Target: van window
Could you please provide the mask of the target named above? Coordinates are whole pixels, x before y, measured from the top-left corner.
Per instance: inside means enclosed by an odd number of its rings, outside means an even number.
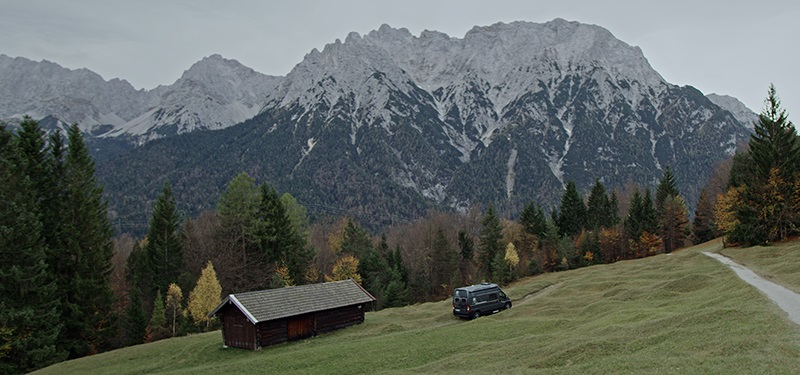
[[[497,301],[498,299],[498,295],[497,293],[493,293],[489,295],[488,298],[489,301]]]

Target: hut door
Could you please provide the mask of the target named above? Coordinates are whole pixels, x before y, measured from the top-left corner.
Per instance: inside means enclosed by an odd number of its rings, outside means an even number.
[[[312,335],[312,314],[306,314],[289,318],[288,323],[288,340],[296,340],[313,336]]]

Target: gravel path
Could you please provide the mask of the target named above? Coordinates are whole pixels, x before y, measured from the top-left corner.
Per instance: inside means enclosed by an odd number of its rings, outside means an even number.
[[[797,324],[800,324],[800,295],[778,284],[769,281],[759,276],[749,269],[732,261],[731,259],[716,253],[702,252],[706,255],[715,259],[728,266],[743,280],[757,288],[768,297],[782,309],[788,313],[790,319]]]

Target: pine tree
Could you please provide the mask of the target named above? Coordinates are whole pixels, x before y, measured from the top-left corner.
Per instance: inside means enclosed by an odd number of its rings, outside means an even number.
[[[611,226],[611,221],[609,215],[609,205],[610,203],[604,186],[599,179],[595,179],[595,183],[592,188],[587,200],[587,221],[586,228],[590,230],[596,230],[600,228],[606,228]]]
[[[496,283],[503,285],[511,281],[511,277],[509,269],[508,264],[505,259],[505,252],[499,250],[492,261],[492,266],[493,272],[491,280]]]
[[[625,220],[624,226],[629,239],[637,240],[641,235],[645,231],[651,234],[655,234],[657,229],[656,211],[653,207],[649,189],[645,189],[644,197],[638,190],[635,189],[631,202],[628,214]]]
[[[154,290],[148,291],[142,290],[143,298],[153,299],[156,291],[165,291],[170,283],[178,281],[178,277],[184,269],[183,252],[183,246],[180,229],[180,218],[169,182],[165,182],[155,203],[150,222],[145,249],[152,270]]]
[[[287,265],[293,280],[302,280],[314,255],[295,231],[294,227],[275,189],[271,185],[263,184],[261,188],[261,199],[257,213],[260,223],[260,237],[262,245],[268,260],[274,265],[282,263]]]
[[[756,182],[761,184],[766,183],[770,176],[770,172],[774,167],[780,171],[780,177],[787,181],[795,181],[800,169],[800,145],[795,127],[788,119],[786,112],[781,107],[774,85],[770,85],[765,103],[765,107],[759,116],[759,120],[755,123],[754,132],[750,139],[748,154],[754,162]]]
[[[474,255],[474,240],[464,229],[458,231],[458,239],[457,239],[460,251],[461,258],[465,260],[472,260]]]
[[[59,258],[63,267],[59,268],[63,273],[59,275],[59,292],[62,298],[61,309],[61,318],[64,325],[59,342],[60,348],[69,351],[69,358],[80,357],[103,349],[113,326],[111,311],[114,297],[109,280],[112,269],[113,244],[111,240],[112,229],[107,216],[107,203],[103,197],[103,189],[96,180],[94,164],[83,141],[83,136],[77,125],[73,124],[67,131],[68,149],[64,166],[64,191],[67,210],[65,214],[67,218],[61,240],[63,244]]]
[[[160,289],[157,293],[153,303],[153,307],[148,329],[148,341],[153,341],[160,340],[169,336],[168,330],[166,326],[166,319],[164,299],[162,297]]]
[[[492,278],[494,270],[493,262],[496,255],[499,251],[501,247],[500,241],[502,237],[500,219],[496,216],[493,204],[490,202],[486,213],[483,218],[480,234],[480,249],[479,258],[480,266],[486,279]]]
[[[403,281],[400,273],[396,268],[391,268],[389,276],[389,281],[383,293],[382,306],[384,308],[398,307],[407,305],[409,301],[407,285]]]
[[[129,292],[129,298],[124,325],[125,329],[126,345],[134,345],[144,343],[147,333],[147,321],[146,314],[142,306],[141,295],[140,291],[136,288],[132,288]]]
[[[460,277],[457,274],[458,267],[457,266],[458,255],[455,250],[451,247],[450,243],[442,228],[437,228],[431,247],[431,262],[432,283],[435,287],[450,286]]]
[[[744,245],[756,245],[782,239],[797,231],[798,215],[788,202],[794,197],[800,170],[800,145],[795,128],[780,105],[774,86],[771,85],[765,103],[765,107],[756,123],[747,154],[734,159],[728,186],[728,191],[717,204],[717,223],[724,232],[726,239],[732,242]]]
[[[670,253],[675,250],[684,246],[684,243],[688,235],[688,222],[686,208],[683,198],[679,195],[668,195],[662,203],[662,207],[659,219],[660,226],[659,230],[663,243],[665,252]]]
[[[56,342],[61,328],[58,317],[55,283],[46,263],[46,246],[41,232],[42,225],[36,214],[36,196],[25,171],[26,164],[12,135],[0,124],[0,203],[0,257],[0,326],[6,333],[2,339],[6,354],[0,357],[0,373],[20,373],[35,370],[66,358],[66,353],[57,349]]]
[[[668,166],[664,169],[664,173],[656,190],[656,201],[655,199],[656,211],[660,214],[663,209],[663,202],[669,197],[674,197],[679,195],[679,191],[678,191],[675,178],[671,171],[670,167]]]
[[[260,240],[261,229],[258,211],[261,200],[260,191],[253,178],[242,172],[230,181],[225,191],[220,197],[216,212],[220,223],[219,235],[223,245],[230,249],[235,255],[238,277],[233,279],[233,284],[229,286],[234,290],[253,290],[265,287],[265,280],[269,272],[267,256]]]
[[[586,224],[586,207],[581,196],[577,191],[576,184],[572,181],[567,181],[566,189],[562,197],[557,224],[561,235],[572,236],[579,234],[584,228]]]
[[[613,190],[608,201],[608,205],[606,209],[606,214],[608,218],[607,224],[607,228],[611,228],[615,227],[620,224],[621,220],[619,214],[619,208],[618,199],[616,194]]]
[[[520,222],[528,233],[535,235],[539,238],[542,238],[546,232],[546,218],[541,207],[531,202],[526,205],[521,214],[520,218]]]
[[[715,238],[717,229],[714,220],[714,203],[707,189],[701,189],[692,227],[693,233],[693,243],[697,244],[709,241]]]
[[[220,302],[222,291],[212,264],[210,260],[202,271],[194,289],[190,293],[188,305],[188,311],[196,325],[205,324],[205,328],[208,329],[212,319],[207,316]]]
[[[651,194],[649,188],[645,188],[645,192],[642,201],[642,229],[646,231],[651,234],[655,234],[657,230],[658,224],[657,216],[657,212],[653,205]]]

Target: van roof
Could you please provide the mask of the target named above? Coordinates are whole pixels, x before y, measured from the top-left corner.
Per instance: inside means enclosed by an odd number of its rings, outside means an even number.
[[[457,288],[455,289],[465,290],[469,292],[479,291],[489,289],[495,288],[499,288],[497,284],[489,283],[482,283],[480,284],[476,284],[474,285]]]

